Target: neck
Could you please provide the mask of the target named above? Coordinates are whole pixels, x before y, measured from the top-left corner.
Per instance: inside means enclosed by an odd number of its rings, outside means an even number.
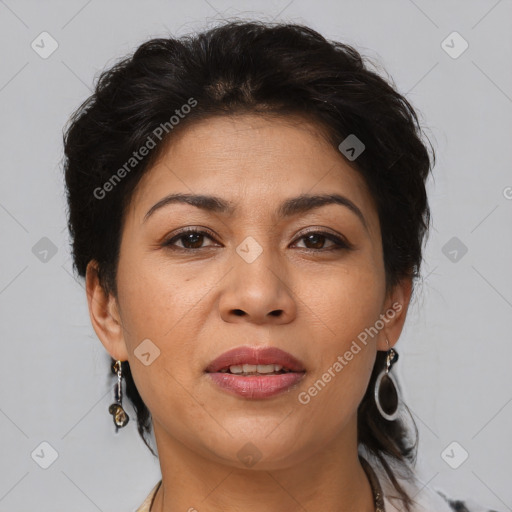
[[[375,512],[375,507],[371,485],[358,457],[355,424],[351,426],[309,457],[289,465],[268,465],[256,470],[260,463],[251,468],[240,468],[234,463],[219,461],[212,453],[199,454],[197,450],[192,451],[182,442],[169,436],[154,419],[154,426],[162,474],[162,483],[154,499],[150,512],[173,512],[179,510],[207,512],[234,512],[242,509],[246,512],[281,512],[285,510],[322,510],[336,512]]]

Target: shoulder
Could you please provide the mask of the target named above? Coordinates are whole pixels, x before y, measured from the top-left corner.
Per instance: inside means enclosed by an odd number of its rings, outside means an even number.
[[[460,499],[450,498],[446,496],[444,492],[437,490],[436,493],[444,499],[449,505],[451,510],[457,512],[499,512],[488,508],[470,498],[464,499]]]
[[[152,503],[155,495],[162,481],[161,479],[159,482],[157,482],[145,499],[141,505],[137,508],[135,512],[149,512]]]
[[[426,490],[424,489],[421,493],[413,498],[414,504],[413,512],[497,512],[485,507],[471,499],[457,499],[449,497],[439,491]],[[385,507],[386,512],[403,512],[403,508],[399,507],[401,502],[391,497],[385,496]]]
[[[420,488],[403,480],[399,480],[400,485],[405,489],[412,498],[414,503],[413,512],[498,512],[482,505],[469,497],[465,498],[451,496],[447,493],[434,486]],[[382,485],[386,512],[403,512],[402,502],[398,497],[396,491],[389,483]]]
[[[402,481],[400,483],[411,495],[415,504],[414,512],[499,512],[485,507],[471,499],[457,499],[448,497],[443,491],[426,487],[418,491],[415,487]],[[396,491],[389,486],[382,485],[383,489],[385,508],[385,512],[404,512],[396,495]],[[149,512],[152,501],[161,483],[161,479],[155,485],[149,493],[142,504],[137,508],[135,512]]]

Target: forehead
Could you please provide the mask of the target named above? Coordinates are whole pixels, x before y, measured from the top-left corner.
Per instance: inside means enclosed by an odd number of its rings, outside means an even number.
[[[327,134],[321,126],[297,116],[278,117],[246,114],[230,116],[217,116],[194,122],[174,135],[152,168],[147,171],[137,186],[132,202],[134,212],[141,221],[150,207],[166,195],[175,192],[189,194],[200,193],[220,196],[238,205],[237,213],[243,214],[244,208],[251,211],[268,211],[286,198],[303,194],[337,193],[346,196],[360,207],[367,218],[375,217],[373,199],[362,177],[327,140]]]

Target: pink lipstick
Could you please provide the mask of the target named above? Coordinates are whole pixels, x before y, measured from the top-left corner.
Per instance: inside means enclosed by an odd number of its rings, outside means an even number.
[[[228,393],[250,399],[261,399],[271,397],[287,391],[298,384],[303,378],[305,374],[305,368],[299,360],[290,354],[275,347],[257,348],[243,346],[231,350],[222,354],[209,364],[205,370],[215,384]]]

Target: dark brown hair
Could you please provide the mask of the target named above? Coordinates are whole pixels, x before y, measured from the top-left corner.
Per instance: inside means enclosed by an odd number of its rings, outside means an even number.
[[[380,221],[387,290],[391,290],[403,277],[418,278],[422,255],[422,243],[428,230],[430,215],[425,184],[435,159],[434,150],[428,151],[417,115],[411,105],[392,83],[369,68],[370,61],[349,45],[327,40],[314,30],[302,25],[236,21],[226,23],[199,34],[178,39],[160,38],[146,41],[131,55],[99,75],[93,94],[74,113],[64,134],[65,161],[64,166],[74,267],[81,278],[85,276],[87,264],[92,260],[98,261],[100,282],[105,291],[117,297],[116,276],[122,221],[136,185],[178,129],[212,115],[229,115],[245,112],[279,115],[298,114],[314,120],[326,130],[335,148],[351,133],[364,143],[365,149],[351,164],[364,178],[375,201]],[[379,350],[367,391],[358,409],[358,444],[383,467],[409,512],[412,501],[395,477],[402,470],[401,478],[413,478],[412,466],[415,461],[418,432],[412,416],[408,415],[415,432],[413,439],[403,417],[389,422],[379,414],[372,395],[376,378],[385,364],[385,353]],[[129,363],[124,361],[122,367],[126,380],[126,393],[136,412],[139,435],[154,454],[144,435],[151,432],[151,415],[138,392],[130,371]],[[156,148],[108,188],[108,194],[104,197],[105,185],[148,140],[157,138]],[[174,127],[171,117],[178,115],[184,105],[191,105],[191,97],[195,103]],[[155,136],[161,126],[168,126],[160,140]]]

